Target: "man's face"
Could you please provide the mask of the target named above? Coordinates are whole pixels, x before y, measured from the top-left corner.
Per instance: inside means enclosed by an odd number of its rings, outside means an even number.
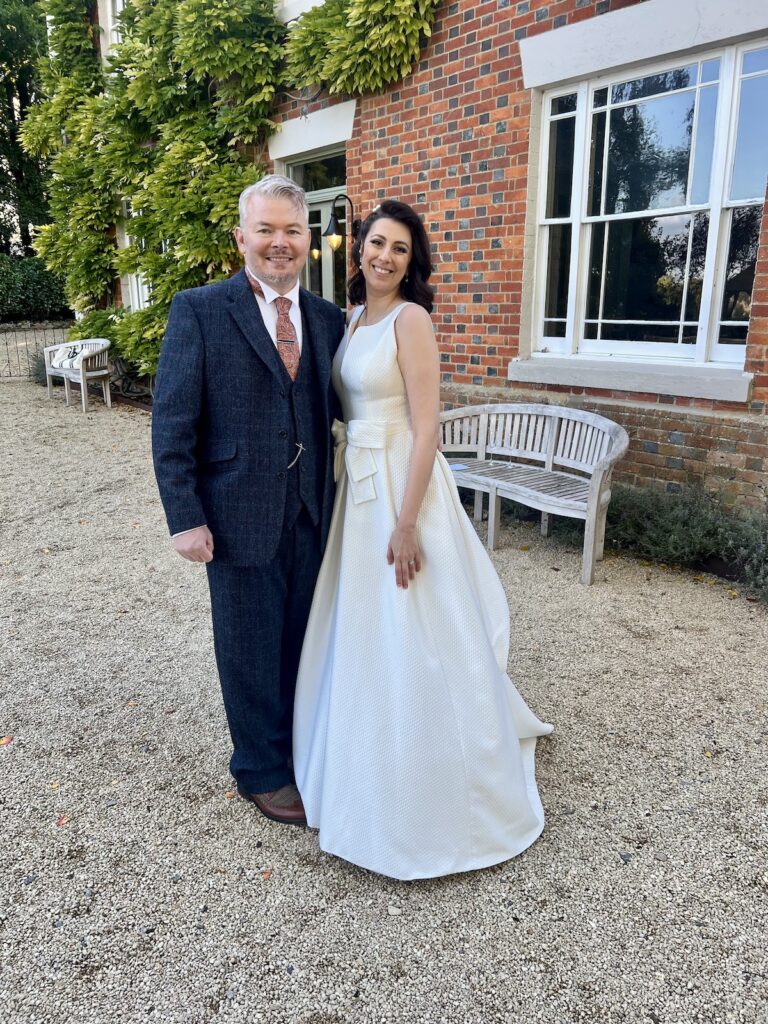
[[[306,218],[302,210],[294,205],[290,199],[255,195],[249,199],[245,224],[235,229],[235,239],[248,267],[254,275],[283,295],[293,288],[307,259],[311,237]]]

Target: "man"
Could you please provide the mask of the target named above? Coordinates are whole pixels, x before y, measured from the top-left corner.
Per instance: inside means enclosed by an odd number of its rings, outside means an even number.
[[[175,549],[186,560],[206,563],[211,597],[215,653],[234,751],[230,764],[239,792],[273,820],[304,825],[304,812],[290,765],[294,689],[301,646],[334,500],[330,427],[335,405],[331,384],[331,362],[345,328],[341,309],[299,287],[299,277],[310,247],[308,212],[303,190],[289,179],[273,174],[244,190],[240,198],[240,224],[234,233],[246,267],[229,280],[178,293],[173,301],[159,364],[153,411],[153,453],[157,480]]]

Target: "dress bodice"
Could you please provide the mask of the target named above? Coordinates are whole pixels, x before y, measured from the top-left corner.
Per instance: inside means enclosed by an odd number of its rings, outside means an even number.
[[[407,303],[401,303],[379,322],[369,326],[354,326],[362,313],[362,307],[354,313],[334,361],[333,370],[333,384],[342,404],[344,420],[366,420],[403,424],[409,421],[406,389],[397,359],[397,344],[395,334],[395,322],[398,314]]]

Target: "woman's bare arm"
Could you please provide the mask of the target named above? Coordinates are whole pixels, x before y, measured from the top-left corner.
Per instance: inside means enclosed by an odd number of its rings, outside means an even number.
[[[395,566],[396,586],[406,588],[421,567],[421,554],[416,539],[416,524],[419,511],[433,471],[436,452],[439,444],[439,358],[436,340],[429,314],[420,306],[409,304],[398,316],[395,323],[399,366],[405,382],[413,434],[413,444],[405,491],[396,526],[389,543],[387,554],[388,563]]]

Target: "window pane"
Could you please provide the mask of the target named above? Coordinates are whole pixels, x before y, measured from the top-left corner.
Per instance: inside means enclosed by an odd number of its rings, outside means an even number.
[[[762,217],[762,207],[757,205],[733,210],[731,225],[721,319],[725,321],[745,321],[749,320],[759,241],[760,228]]]
[[[662,218],[648,218],[610,223],[605,271],[605,291],[603,317],[616,320],[680,320],[683,286],[689,239],[690,218],[683,216]]]
[[[603,263],[606,224],[593,224],[591,230],[591,240],[588,284],[587,319],[598,319],[600,315],[600,301],[601,285],[603,274]]]
[[[552,99],[551,104],[551,114],[554,115],[576,112],[577,96],[575,93],[566,96],[562,96]]]
[[[719,79],[720,69],[720,59],[710,59],[702,63],[701,68],[701,83],[715,82]]]
[[[736,326],[726,325],[721,326],[718,339],[720,344],[735,345],[746,345],[748,326]]]
[[[584,335],[587,340],[596,340],[598,337],[598,324],[595,322],[586,322],[585,325]]]
[[[745,53],[743,59],[743,74],[748,74],[768,70],[768,48],[756,50]]]
[[[643,98],[681,89],[695,85],[697,80],[697,64],[614,85],[612,91],[612,103],[618,103]]]
[[[564,338],[566,335],[566,320],[544,320],[544,335],[547,337],[551,337]]]
[[[331,187],[338,187],[342,191],[346,184],[346,159],[344,153],[336,155],[329,156],[313,161],[295,165],[291,169],[293,179],[307,191],[309,192]]]
[[[707,244],[708,240],[709,213],[701,213],[694,216],[692,235],[689,270],[685,310],[685,320],[689,322],[697,322],[699,318]]]
[[[598,216],[601,210],[603,171],[605,137],[606,115],[603,111],[592,116],[592,132],[590,154],[589,190],[587,210],[589,216]]]
[[[343,244],[339,249],[333,252],[333,290],[334,294],[333,299],[334,303],[345,310],[347,306],[346,287],[347,256],[346,252],[346,248]]]
[[[700,90],[697,117],[696,141],[690,203],[695,204],[703,204],[709,201],[711,173],[714,148],[715,119],[718,95],[718,87],[714,86]]]
[[[575,118],[570,117],[551,122],[546,213],[547,217],[567,217],[570,213],[574,152]]]
[[[688,92],[611,110],[610,135],[605,213],[628,212],[685,204],[694,110],[695,92]]]
[[[554,225],[549,228],[548,264],[545,303],[545,318],[565,318],[567,314],[568,284],[570,265],[571,237],[571,225]]]
[[[596,90],[595,89],[593,100],[593,107],[596,108],[602,107],[607,105],[608,92],[607,88],[601,88]]]
[[[768,108],[768,75],[742,80],[737,138],[730,198],[734,200],[747,199],[761,199],[765,196],[768,173],[768,133],[765,128],[765,113]]]
[[[321,214],[319,210],[310,210],[309,221],[311,237],[310,252],[306,265],[307,280],[306,285],[307,289],[316,295],[322,296],[323,292],[322,255],[322,240],[321,233],[323,229],[321,222]]]
[[[670,325],[651,324],[647,323],[639,324],[628,324],[603,321],[602,325],[601,340],[618,341],[643,342],[675,344],[678,342],[679,328],[678,324]]]

